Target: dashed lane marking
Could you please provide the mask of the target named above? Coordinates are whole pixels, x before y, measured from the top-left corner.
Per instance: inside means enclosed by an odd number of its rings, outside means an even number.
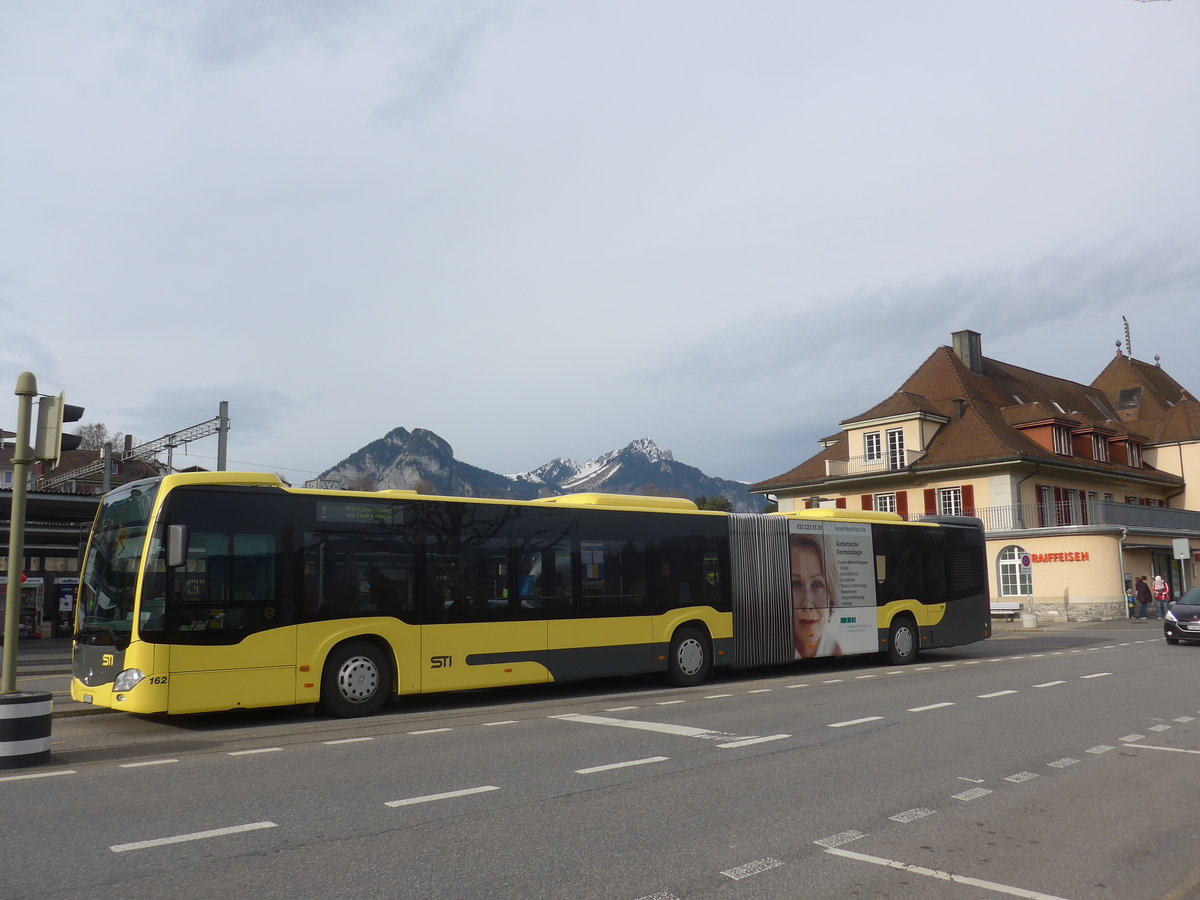
[[[277,827],[276,823],[265,821],[174,836],[114,845],[109,848],[112,852],[117,853],[224,836]]]
[[[827,727],[835,728],[839,728],[881,720],[884,717],[878,716],[871,716],[835,723],[829,723]]]
[[[927,816],[934,814],[935,811],[927,808],[915,808],[890,816],[889,819],[905,824],[915,821]]]
[[[399,807],[467,796],[499,790],[499,786],[486,785],[478,787],[434,794],[414,797],[392,801],[388,801],[384,804],[389,807]]]
[[[907,712],[921,712],[954,706],[954,702],[941,702],[908,709]]]
[[[777,734],[773,735],[760,737],[749,737],[716,745],[720,749],[731,749],[784,739],[791,737],[789,734]]]
[[[848,859],[896,869],[916,875],[920,875],[1018,897],[1028,900],[1065,900],[1056,896],[1037,891],[1033,891],[993,882],[884,858],[871,856],[830,846],[825,852]]]
[[[596,766],[575,770],[576,774],[591,774],[629,767],[652,764],[659,762],[666,761],[670,758],[662,755],[653,757],[608,764]]]
[[[721,874],[735,880],[740,880],[775,868],[784,864],[780,860],[773,858],[765,858],[727,870],[722,870]]]

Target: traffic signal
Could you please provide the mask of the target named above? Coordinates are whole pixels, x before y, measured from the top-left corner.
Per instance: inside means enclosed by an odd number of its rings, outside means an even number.
[[[56,397],[41,396],[38,406],[38,418],[34,448],[34,459],[51,462],[52,466],[57,466],[63,450],[73,450],[79,448],[82,438],[77,434],[63,434],[63,422],[75,422],[83,417],[84,407],[70,405],[65,402],[65,391]]]

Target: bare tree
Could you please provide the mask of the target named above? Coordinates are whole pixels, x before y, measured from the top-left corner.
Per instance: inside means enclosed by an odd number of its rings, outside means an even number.
[[[375,491],[377,488],[375,481],[369,475],[362,473],[346,479],[344,483],[344,488],[348,490],[359,491]]]
[[[80,426],[77,432],[82,439],[79,449],[101,450],[106,443],[112,443],[115,449],[120,449],[124,438],[123,432],[117,431],[110,433],[106,425],[102,423],[89,423]]]

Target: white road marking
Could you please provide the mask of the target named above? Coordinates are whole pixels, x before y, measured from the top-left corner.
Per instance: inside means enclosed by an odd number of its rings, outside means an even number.
[[[1124,742],[1131,742],[1143,740],[1147,736],[1140,734],[1130,734],[1118,739],[1119,741]]]
[[[120,768],[134,768],[169,764],[178,763],[180,760],[173,758],[163,759],[120,764]]]
[[[702,699],[719,699],[732,697],[734,695],[726,693],[726,694],[707,695]]]
[[[222,828],[169,837],[114,845],[109,848],[112,852],[117,853],[192,841],[278,827],[274,822],[266,821]]]
[[[1122,746],[1138,749],[1146,749],[1191,754],[1200,754],[1200,750],[1178,748],[1164,747],[1140,744],[1125,744]]]
[[[392,801],[388,801],[384,804],[389,807],[398,807],[418,804],[446,799],[450,799],[493,791],[501,789],[497,786],[486,785],[474,788],[415,797]]]
[[[724,733],[702,728],[664,723],[646,722],[578,714],[565,714],[548,717],[553,719],[588,724],[603,725],[651,731],[689,737],[699,737],[709,739],[731,736]]]
[[[1044,683],[1034,685],[1035,688],[1042,688],[1061,685],[1067,683],[1062,680],[1057,680]]]
[[[868,674],[866,675],[855,676],[857,680],[863,680],[872,679],[878,676],[874,674]]]
[[[788,738],[792,736],[788,734],[777,734],[773,735],[760,737],[749,737],[716,745],[719,749],[726,749],[736,748]]]
[[[867,836],[865,833],[855,830],[842,832],[813,842],[827,849],[833,849]]]
[[[950,796],[953,798],[961,801],[968,802],[982,797],[991,794],[992,790],[981,788],[976,788]]]
[[[988,699],[1018,693],[1016,690],[1003,690],[995,692],[980,695],[976,695],[981,699]]]
[[[0,777],[0,782],[4,782],[34,779],[52,777],[63,775],[77,774],[77,770],[57,770],[59,771],[26,774]]]
[[[1193,721],[1194,717],[1190,716],[1179,716],[1181,717],[1174,718],[1173,721],[1179,723],[1185,723]]]
[[[882,716],[871,716],[835,723],[829,723],[827,727],[835,728],[839,728],[881,720]]]
[[[926,808],[916,808],[890,816],[889,819],[905,824],[933,814],[936,811]]]
[[[1026,771],[1007,776],[1004,780],[1013,783],[1022,783],[1033,779],[1039,777],[1037,774],[1031,772]]]
[[[926,876],[937,879],[984,889],[995,892],[1023,898],[1027,900],[1065,900],[1056,896],[984,880],[920,866],[835,848],[827,848],[825,852],[849,859],[897,869],[913,874]]]
[[[773,689],[767,688],[762,689],[756,689],[748,691],[749,694],[757,694],[773,692]]]
[[[498,721],[484,723],[484,727],[488,727],[505,725],[518,724],[518,720],[500,720]]]
[[[955,705],[953,702],[940,702],[932,704],[908,709],[907,712],[920,712],[949,707]]]
[[[842,683],[844,679],[832,679],[821,682],[823,684],[833,684]]]
[[[1158,725],[1152,726],[1147,730],[1155,732],[1161,732],[1172,729],[1172,726],[1164,724],[1160,724]]]
[[[603,765],[602,765],[575,770],[577,774],[590,774],[628,767],[650,764],[668,760],[670,757],[660,756]]]
[[[772,858],[765,858],[727,870],[722,870],[721,874],[735,880],[740,880],[783,865],[782,861]]]
[[[1081,679],[1084,680],[1108,676],[1113,673],[1107,672],[1102,672],[1089,675],[1081,676]]]
[[[980,784],[984,783],[985,779],[975,779],[969,778],[962,776],[957,776],[958,780],[961,780],[976,784]]]
[[[374,741],[373,737],[365,736],[367,737],[358,737],[324,741],[323,744],[332,746],[352,743]]]
[[[1084,752],[1098,755],[1109,751],[1116,748],[1111,745],[1102,745],[1104,744],[1093,747]]]
[[[635,710],[640,707],[633,705],[629,706],[625,706],[605,709],[606,712],[625,711]]]
[[[409,735],[421,735],[439,733],[448,732],[453,729],[444,727],[443,728],[425,729],[406,732]]]
[[[1063,758],[1046,764],[1048,766],[1062,769],[1078,763],[1080,761],[1072,758]]]
[[[682,704],[688,701],[681,699],[674,699],[676,700],[659,701],[655,704],[661,706]]]
[[[283,748],[279,747],[269,747],[263,748],[239,751],[231,751],[226,755],[235,756],[254,755],[259,754],[277,752],[281,752]]]
[[[805,682],[800,684],[794,684],[786,685],[787,688],[805,688],[811,686]]]

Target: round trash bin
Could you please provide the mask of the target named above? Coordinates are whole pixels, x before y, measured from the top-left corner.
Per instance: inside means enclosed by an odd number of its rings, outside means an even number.
[[[1038,615],[1035,613],[1027,613],[1022,613],[1022,625],[1026,628],[1034,628],[1038,627],[1039,623]]]
[[[52,695],[47,692],[14,692],[0,695],[0,769],[42,764],[49,760],[51,743]]]

